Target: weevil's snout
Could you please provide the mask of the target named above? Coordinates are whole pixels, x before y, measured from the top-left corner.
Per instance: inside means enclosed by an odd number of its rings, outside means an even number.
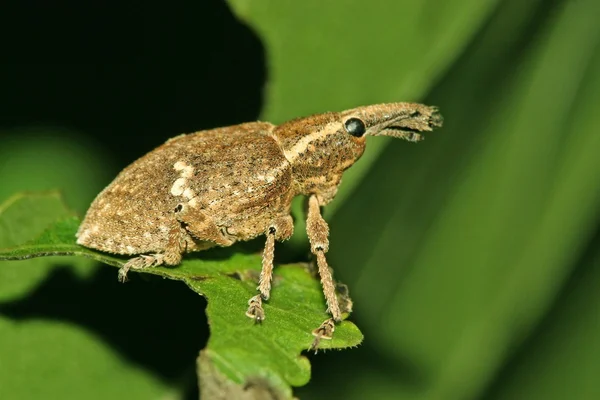
[[[381,130],[372,134],[375,136],[389,136],[403,139],[414,142],[422,141],[424,132],[429,132],[443,125],[443,118],[436,107],[431,107],[423,106],[424,109],[412,111],[408,116],[402,116],[393,120],[386,126],[382,126]]]
[[[365,122],[366,128],[365,136],[388,136],[400,138],[410,141],[415,142],[419,141],[423,139],[423,133],[431,131],[436,128],[441,127],[443,123],[443,118],[436,107],[413,103],[390,103],[375,105],[346,111],[342,114],[348,118],[360,118]]]
[[[429,117],[429,124],[432,129],[437,128],[439,128],[443,126],[444,119],[442,115],[440,113],[437,107],[433,106],[429,108],[431,108],[431,113]]]

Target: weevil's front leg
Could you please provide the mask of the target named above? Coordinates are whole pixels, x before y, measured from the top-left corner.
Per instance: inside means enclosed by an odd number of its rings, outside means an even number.
[[[266,244],[263,252],[262,267],[259,280],[259,285],[257,289],[261,293],[251,298],[248,302],[248,308],[246,315],[258,322],[264,321],[265,317],[264,311],[262,307],[262,300],[269,300],[270,294],[273,268],[274,266],[274,249],[276,240],[282,241],[290,238],[293,233],[293,222],[292,217],[288,215],[277,219],[269,228],[266,234]]]
[[[311,246],[311,252],[316,256],[318,269],[327,305],[327,310],[333,317],[323,322],[320,327],[312,332],[316,337],[312,347],[316,348],[320,339],[331,339],[335,328],[335,323],[342,320],[340,307],[337,299],[332,275],[326,260],[325,254],[329,248],[329,228],[327,222],[322,218],[318,199],[315,195],[311,195],[308,201],[307,233]]]

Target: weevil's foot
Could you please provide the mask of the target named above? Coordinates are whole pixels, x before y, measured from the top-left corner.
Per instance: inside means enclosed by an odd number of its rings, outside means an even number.
[[[124,283],[128,280],[127,276],[129,269],[129,268],[126,263],[124,266],[119,269],[118,274],[118,280],[120,283]]]
[[[270,288],[271,290],[270,284],[268,284],[263,287],[262,288],[259,284],[256,289],[260,292],[260,297],[264,300],[266,301],[269,300],[270,296]]]
[[[265,315],[264,310],[262,306],[262,298],[260,294],[251,298],[248,302],[248,309],[246,312],[246,316],[254,320],[259,323],[265,320]]]
[[[329,318],[322,323],[317,329],[313,330],[312,334],[316,337],[315,338],[309,350],[313,350],[317,351],[319,345],[321,340],[323,339],[327,340],[331,340],[333,336],[335,329],[335,322],[333,318]]]
[[[335,331],[335,322],[333,318],[330,318],[326,320],[316,329],[311,333],[316,337],[318,338],[325,339],[329,340],[332,339],[334,331]]]
[[[164,263],[164,254],[152,254],[150,255],[141,255],[137,257],[131,259],[120,268],[118,274],[118,281],[122,283],[127,282],[127,275],[130,269],[143,269],[153,267],[160,265]]]

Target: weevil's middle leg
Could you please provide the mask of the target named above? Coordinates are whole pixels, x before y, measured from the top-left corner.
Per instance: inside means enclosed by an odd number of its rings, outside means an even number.
[[[265,247],[263,252],[262,267],[259,280],[259,285],[257,288],[261,293],[251,298],[248,302],[248,308],[246,315],[258,322],[262,322],[265,318],[264,311],[262,307],[262,300],[268,300],[270,296],[271,283],[274,259],[274,252],[276,228],[270,226],[267,236]]]
[[[270,227],[268,232],[262,259],[262,267],[259,279],[259,285],[256,289],[260,291],[261,299],[268,300],[270,296],[271,284],[274,259],[275,238],[276,228]]]
[[[274,255],[275,241],[278,240],[282,241],[290,238],[293,233],[293,222],[292,217],[288,215],[277,219],[269,228],[266,234],[266,240],[265,247],[263,252],[262,267],[259,280],[259,284],[257,290],[261,293],[251,298],[248,302],[248,308],[246,315],[258,322],[260,322],[265,319],[265,314],[261,304],[263,300],[268,300],[270,296],[271,285],[274,262]]]

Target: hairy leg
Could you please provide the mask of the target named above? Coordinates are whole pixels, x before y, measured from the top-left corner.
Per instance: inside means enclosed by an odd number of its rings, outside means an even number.
[[[118,280],[121,282],[127,282],[127,275],[130,269],[144,269],[154,267],[161,265],[178,265],[181,261],[182,253],[185,248],[185,233],[178,224],[169,231],[168,242],[163,252],[138,256],[129,260],[119,271],[118,276]]]
[[[219,229],[211,218],[199,212],[195,212],[190,214],[178,215],[173,219],[171,228],[168,234],[168,240],[166,246],[162,251],[151,254],[146,254],[130,259],[119,271],[118,281],[125,282],[127,279],[127,274],[130,269],[144,269],[164,265],[174,266],[180,264],[182,259],[182,254],[187,251],[201,250],[215,245],[226,246],[233,244],[235,240],[225,234]]]
[[[318,271],[320,276],[324,294],[327,305],[327,311],[331,314],[332,318],[328,319],[321,324],[321,326],[313,331],[313,335],[316,337],[313,343],[312,348],[316,349],[321,339],[331,339],[335,328],[335,323],[342,321],[342,315],[336,293],[336,288],[331,271],[327,262],[325,254],[329,248],[329,228],[327,222],[322,218],[319,201],[316,196],[312,195],[308,200],[307,233],[311,246],[311,252],[316,256]]]
[[[282,241],[290,238],[293,233],[293,221],[291,216],[287,215],[278,219],[273,222],[266,233],[266,244],[263,252],[262,267],[257,290],[261,293],[251,298],[248,302],[248,308],[246,315],[258,322],[260,322],[265,319],[265,314],[262,305],[262,300],[268,300],[270,295],[274,258],[274,249],[276,240]]]

